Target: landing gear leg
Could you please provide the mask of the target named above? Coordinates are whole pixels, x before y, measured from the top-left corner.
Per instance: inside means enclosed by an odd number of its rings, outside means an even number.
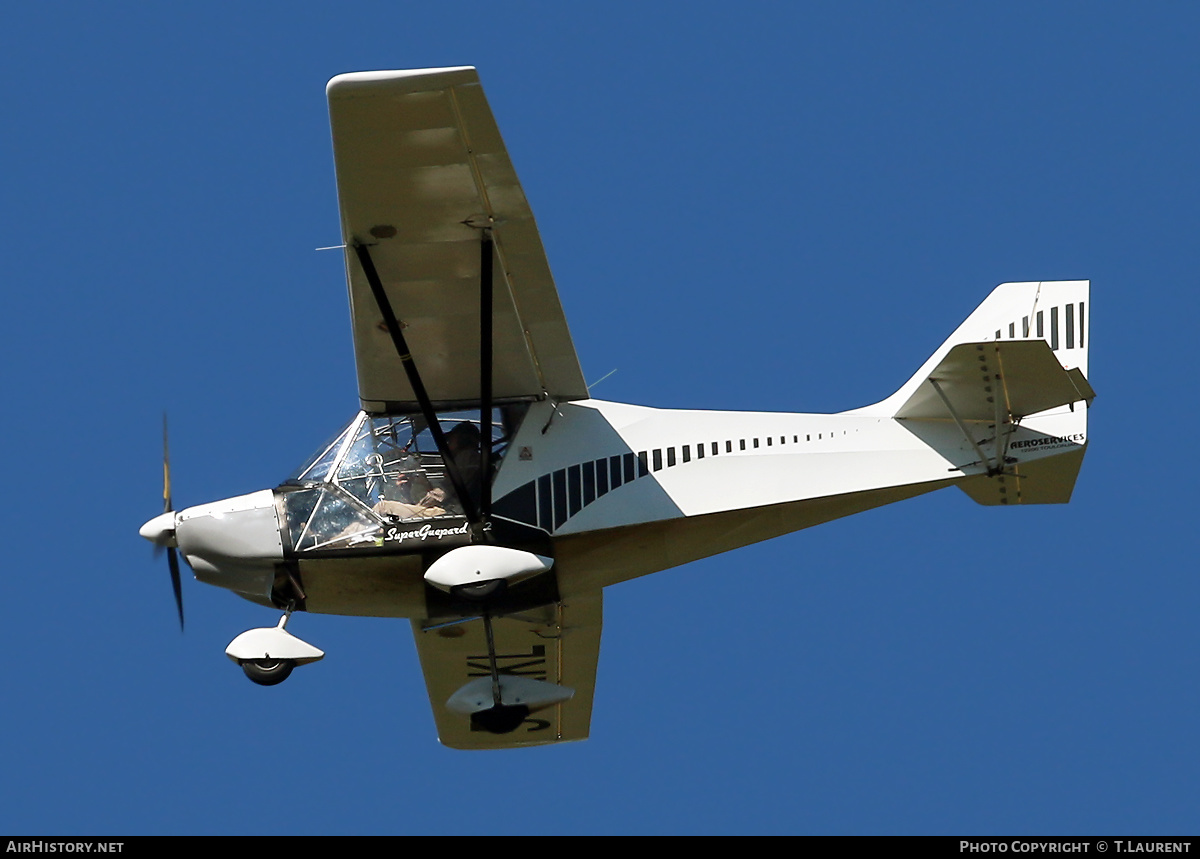
[[[482,619],[485,629],[491,678],[492,707],[472,713],[470,718],[473,726],[494,734],[507,734],[515,730],[530,714],[530,708],[525,704],[504,704],[497,661],[491,615],[489,608],[485,605]]]
[[[485,604],[481,616],[485,629],[489,668],[489,676],[479,677],[466,683],[451,696],[446,705],[451,711],[470,718],[473,729],[496,734],[507,734],[516,731],[531,714],[568,700],[574,695],[574,689],[525,676],[501,673],[498,667],[490,606]]]

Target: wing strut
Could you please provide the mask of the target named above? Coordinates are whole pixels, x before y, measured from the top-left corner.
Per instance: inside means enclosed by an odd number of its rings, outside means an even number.
[[[937,394],[945,405],[957,426],[979,457],[979,461],[985,465],[989,476],[999,472],[1002,467],[1002,459],[999,468],[994,469],[991,463],[991,459],[983,451],[973,437],[939,383],[937,379],[930,377],[929,381]],[[999,432],[999,420],[997,420],[997,435]]]
[[[481,455],[479,474],[480,488],[481,522],[486,523],[490,520],[492,471],[491,466],[492,442],[493,376],[493,297],[494,291],[493,268],[493,238],[491,229],[482,229],[480,268],[480,355],[481,377],[480,383],[481,399],[480,407]]]
[[[1002,426],[1011,425],[1011,412],[1001,408],[999,395],[995,397],[995,439],[996,457],[995,462],[981,449],[961,417],[937,380],[931,376],[928,380],[945,405],[954,421],[979,458],[979,462],[985,466],[988,477],[1001,475],[1019,478],[1022,476],[1013,471],[1005,471],[1005,466],[1009,442],[1011,441],[1012,429],[1003,432],[1003,443],[1001,442]],[[1003,374],[999,374],[996,379],[1001,379]]]
[[[418,371],[366,245],[355,240],[353,247],[368,282],[389,334],[446,468],[447,475],[450,479],[473,533],[481,534],[483,530],[479,513],[450,451],[436,413]],[[490,415],[487,436],[490,442]],[[488,366],[490,377],[490,360]]]

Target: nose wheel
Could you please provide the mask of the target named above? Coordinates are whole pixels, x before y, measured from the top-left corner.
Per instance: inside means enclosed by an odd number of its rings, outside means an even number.
[[[288,678],[296,667],[320,660],[324,657],[324,652],[287,632],[285,627],[292,612],[288,609],[275,627],[249,630],[236,637],[226,649],[226,655],[241,667],[246,676],[254,683],[264,686],[278,685]]]
[[[251,681],[261,686],[272,686],[281,683],[289,677],[297,664],[290,660],[269,659],[248,660],[241,663],[242,670]]]

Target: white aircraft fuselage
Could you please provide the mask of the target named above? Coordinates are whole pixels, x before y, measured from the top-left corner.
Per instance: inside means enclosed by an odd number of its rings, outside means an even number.
[[[544,531],[552,547],[559,593],[591,590],[958,483],[996,481],[953,421],[905,420],[867,409],[835,414],[669,410],[590,400],[558,405],[531,403],[506,451],[493,483],[493,516]],[[177,543],[199,579],[269,605],[278,566],[286,560],[298,562],[310,612],[381,616],[423,617],[427,611],[421,579],[423,558],[470,542],[466,520],[452,516],[381,522],[357,551],[339,543],[305,553],[289,541],[284,487],[180,510],[176,530]],[[1086,408],[1028,420],[1001,437],[1010,469],[1069,454],[1078,463],[1086,443]],[[980,445],[985,454],[995,454],[995,431]]]

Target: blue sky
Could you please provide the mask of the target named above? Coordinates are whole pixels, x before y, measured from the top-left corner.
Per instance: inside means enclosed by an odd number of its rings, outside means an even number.
[[[0,314],[11,481],[0,637],[4,649],[0,829],[44,833],[1193,833],[1200,766],[1194,462],[1198,100],[1200,13],[1188,4],[667,4],[432,4],[28,4],[8,10],[0,41],[4,80],[2,228],[6,313]],[[329,655],[276,689],[252,687],[222,654],[231,637],[276,616],[224,592],[186,580],[187,635],[178,634],[167,573],[136,529],[160,509],[160,413],[169,411],[176,502],[185,506],[275,485],[358,407],[340,255],[312,249],[339,241],[324,85],[340,71],[475,64],[535,212],[584,370],[603,399],[686,408],[834,411],[865,405],[895,390],[998,282],[1091,278],[1093,311],[1091,447],[1070,506],[987,509],[950,489],[609,589],[591,740],[513,753],[459,753],[439,747],[406,622],[305,615],[291,627]]]

